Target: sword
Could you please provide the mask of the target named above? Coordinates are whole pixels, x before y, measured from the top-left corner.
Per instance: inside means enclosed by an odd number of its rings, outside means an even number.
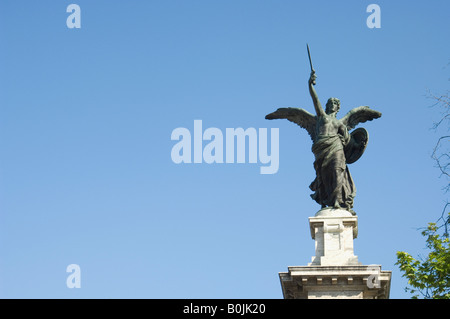
[[[312,65],[312,62],[310,52],[309,46],[307,43],[307,50],[310,64],[311,72],[314,73],[315,73],[315,71]],[[316,84],[315,80],[311,83],[314,85]]]

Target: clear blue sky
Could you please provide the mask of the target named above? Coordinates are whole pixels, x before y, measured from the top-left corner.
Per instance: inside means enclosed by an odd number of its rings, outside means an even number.
[[[277,272],[287,271],[287,266],[306,265],[314,253],[314,243],[309,234],[308,218],[316,213],[320,207],[310,199],[308,186],[314,178],[312,146],[307,132],[287,121],[265,121],[264,116],[279,107],[295,106],[314,111],[307,87],[309,72],[306,43],[310,45],[317,76],[316,90],[323,104],[331,95],[341,99],[341,116],[355,106],[368,105],[384,114],[381,119],[361,125],[369,131],[370,141],[364,157],[349,167],[358,190],[354,208],[359,217],[359,235],[355,242],[355,252],[363,264],[381,264],[383,269],[393,271],[391,298],[410,298],[404,291],[406,283],[395,264],[397,251],[404,250],[414,255],[427,253],[419,230],[439,217],[447,195],[441,190],[445,184],[429,155],[440,133],[429,130],[441,113],[426,96],[427,88],[438,94],[448,90],[450,47],[448,39],[450,3],[446,1],[375,1],[221,0],[125,1],[75,0],[41,1],[1,0],[0,5],[0,298],[283,298]],[[172,131],[179,126],[192,130],[196,119],[203,120],[203,128],[280,128],[279,172],[272,175],[260,175],[259,164],[176,164],[171,161]],[[75,263],[81,267],[81,289],[66,288],[66,266]],[[68,29],[66,7],[73,2],[81,7],[81,29]],[[381,9],[381,29],[369,29],[366,24],[368,4],[377,3]]]

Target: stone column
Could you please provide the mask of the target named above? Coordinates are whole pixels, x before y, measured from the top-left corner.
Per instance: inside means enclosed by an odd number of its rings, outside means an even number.
[[[323,209],[314,216],[309,218],[311,235],[315,242],[315,256],[312,257],[312,261],[309,265],[335,266],[342,265],[359,265],[358,258],[354,254],[353,243],[353,239],[357,237],[358,232],[357,223],[357,217],[345,210]]]
[[[357,217],[344,209],[321,209],[314,217],[309,218],[311,235],[315,242],[315,255],[307,266],[300,266],[288,267],[288,272],[279,273],[284,299],[302,299],[335,298],[348,299],[352,298],[369,299],[376,298],[385,299],[389,298],[391,271],[382,271],[380,265],[362,265],[354,254],[353,240],[358,236]]]

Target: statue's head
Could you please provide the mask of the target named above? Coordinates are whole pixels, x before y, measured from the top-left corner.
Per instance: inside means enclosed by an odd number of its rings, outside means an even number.
[[[326,107],[325,112],[328,114],[336,113],[339,111],[340,107],[340,100],[332,97],[333,98],[329,98],[326,104]]]

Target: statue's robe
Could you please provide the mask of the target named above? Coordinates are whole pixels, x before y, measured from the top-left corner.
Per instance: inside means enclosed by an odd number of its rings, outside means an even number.
[[[328,206],[347,209],[351,211],[353,205],[353,201],[356,194],[356,188],[347,166],[344,147],[348,141],[348,137],[337,134],[333,136],[318,136],[312,147],[312,151],[315,156],[314,166],[316,173],[316,179],[311,183],[310,188],[314,193],[310,196],[323,207]]]

